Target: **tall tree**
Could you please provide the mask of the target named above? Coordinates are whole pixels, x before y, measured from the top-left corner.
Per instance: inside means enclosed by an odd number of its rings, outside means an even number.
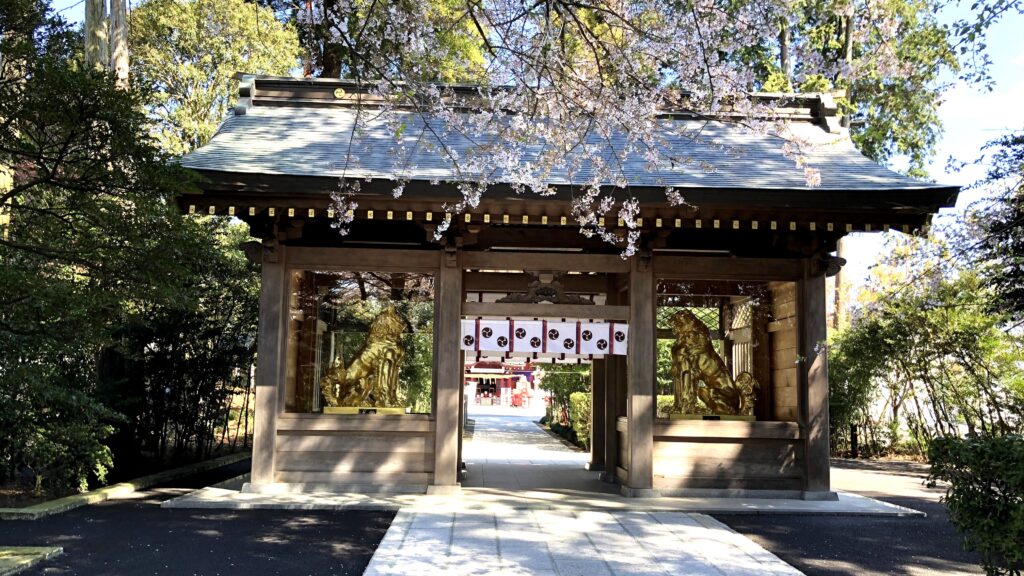
[[[861,426],[870,452],[909,450],[924,454],[930,438],[967,434],[1019,434],[1024,426],[1024,378],[1020,336],[1004,329],[1005,313],[992,310],[992,295],[979,274],[961,266],[938,265],[932,258],[934,248],[943,249],[941,240],[910,239],[902,242],[877,278],[875,297],[853,315],[852,323],[829,344],[830,416],[836,443],[844,441],[850,423]],[[901,281],[892,282],[895,274]]]
[[[127,87],[129,72],[129,50],[128,41],[127,0],[111,0],[109,24],[110,46],[110,57],[109,68],[114,72],[117,84],[121,88]]]
[[[921,177],[941,130],[937,110],[944,92],[962,69],[955,47],[957,40],[937,18],[944,4],[941,0],[893,0],[882,2],[875,0],[803,0],[774,5],[785,42],[770,41],[743,49],[740,53],[744,61],[752,62],[758,71],[757,85],[765,90],[840,91],[845,95],[839,100],[856,145],[864,154],[884,164],[897,156],[908,157],[910,174]]]
[[[437,34],[432,51],[416,54],[419,75],[424,79],[445,82],[486,81],[483,41],[471,18],[467,17],[466,0],[427,0],[423,2],[378,2],[371,0],[313,0],[299,4],[288,0],[259,0],[259,4],[273,8],[277,14],[291,22],[298,31],[303,50],[303,75],[330,78],[378,79],[381,75],[367,55],[378,50],[389,55],[404,54],[412,56],[404,44],[410,37],[397,32],[387,14],[414,10],[423,20],[422,25]],[[402,64],[384,64],[393,71]]]
[[[151,140],[140,93],[116,88],[111,74],[83,64],[81,37],[37,0],[14,0],[0,6],[4,59],[0,75],[0,166],[12,167],[12,184],[0,192],[0,205],[6,206],[9,218],[0,237],[0,394],[0,473],[6,476],[28,468],[49,486],[79,488],[91,476],[101,477],[112,461],[103,440],[117,416],[96,399],[97,354],[112,343],[111,328],[142,302],[175,300],[183,271],[181,263],[195,248],[181,232],[183,222],[171,201],[189,183],[189,176],[170,162]]]
[[[1024,131],[1006,135],[988,144],[987,149],[993,153],[988,159],[989,169],[979,185],[987,189],[993,197],[988,205],[979,210],[974,219],[978,226],[976,235],[970,239],[969,246],[978,248],[977,252],[987,283],[995,293],[994,307],[1009,313],[1016,323],[1024,322]]]
[[[100,68],[107,68],[109,59],[109,25],[106,0],[86,0],[85,11],[85,58],[88,65]]]
[[[147,0],[135,8],[131,15],[132,78],[147,92],[147,109],[158,125],[156,135],[162,147],[172,154],[185,153],[205,143],[228,114],[237,99],[237,82],[232,79],[236,72],[278,75],[285,75],[298,66],[299,46],[294,26],[277,22],[272,11],[241,0]]]

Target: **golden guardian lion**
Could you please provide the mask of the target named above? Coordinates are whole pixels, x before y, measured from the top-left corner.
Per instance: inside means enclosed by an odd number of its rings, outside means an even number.
[[[366,407],[395,407],[399,405],[398,392],[398,376],[405,351],[400,343],[401,336],[408,331],[408,325],[393,307],[388,307],[372,321],[365,344],[356,357],[346,368],[338,359],[331,367],[328,373],[320,382],[324,399],[327,406]]]
[[[695,413],[699,412],[698,399],[711,414],[730,415],[752,415],[754,398],[758,384],[751,374],[743,371],[734,381],[725,363],[714,349],[709,329],[689,310],[681,310],[670,318],[669,323],[676,340],[671,351],[672,360],[671,373],[674,389],[673,413]]]

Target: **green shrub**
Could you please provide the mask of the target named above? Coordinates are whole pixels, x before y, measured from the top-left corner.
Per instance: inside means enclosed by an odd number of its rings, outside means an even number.
[[[571,428],[563,425],[557,422],[551,422],[549,425],[549,430],[575,444],[578,444],[575,431]]]
[[[671,394],[667,395],[657,395],[656,400],[656,416],[660,418],[669,418],[674,402],[674,395]]]
[[[585,449],[589,449],[591,442],[591,429],[592,417],[591,394],[587,392],[574,392],[569,396],[570,414],[571,425],[580,444],[581,443]]]
[[[1009,435],[966,438],[936,438],[929,444],[929,459],[931,463],[931,479],[948,481],[950,485],[944,500],[947,504],[951,520],[966,536],[966,546],[979,552],[984,569],[990,575],[1020,575],[1024,564],[1024,439],[1020,436]]]

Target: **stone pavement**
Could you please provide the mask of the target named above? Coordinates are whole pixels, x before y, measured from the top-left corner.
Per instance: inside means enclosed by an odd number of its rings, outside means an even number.
[[[772,554],[709,516],[674,512],[523,510],[510,514],[476,511],[442,512],[404,510],[399,512],[364,573],[368,576],[401,575],[417,576],[520,575],[598,576],[739,575],[757,574],[797,575],[801,573]]]
[[[599,480],[598,473],[586,470],[589,454],[572,447],[543,430],[537,424],[538,415],[499,407],[470,407],[469,415],[474,421],[472,437],[464,441],[463,458],[467,466],[467,474],[462,483],[463,488],[486,488],[510,491],[535,490],[571,490],[611,494],[619,492],[616,486]]]

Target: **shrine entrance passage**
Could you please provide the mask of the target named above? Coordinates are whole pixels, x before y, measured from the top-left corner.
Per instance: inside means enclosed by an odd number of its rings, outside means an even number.
[[[544,413],[543,407],[536,409],[512,409],[499,406],[478,406],[470,404],[468,412],[469,424],[464,438],[463,455],[466,471],[462,481],[463,487],[492,489],[511,493],[534,490],[603,493],[618,493],[617,485],[600,481],[599,472],[588,470],[590,453],[572,448],[540,427],[538,421]]]

